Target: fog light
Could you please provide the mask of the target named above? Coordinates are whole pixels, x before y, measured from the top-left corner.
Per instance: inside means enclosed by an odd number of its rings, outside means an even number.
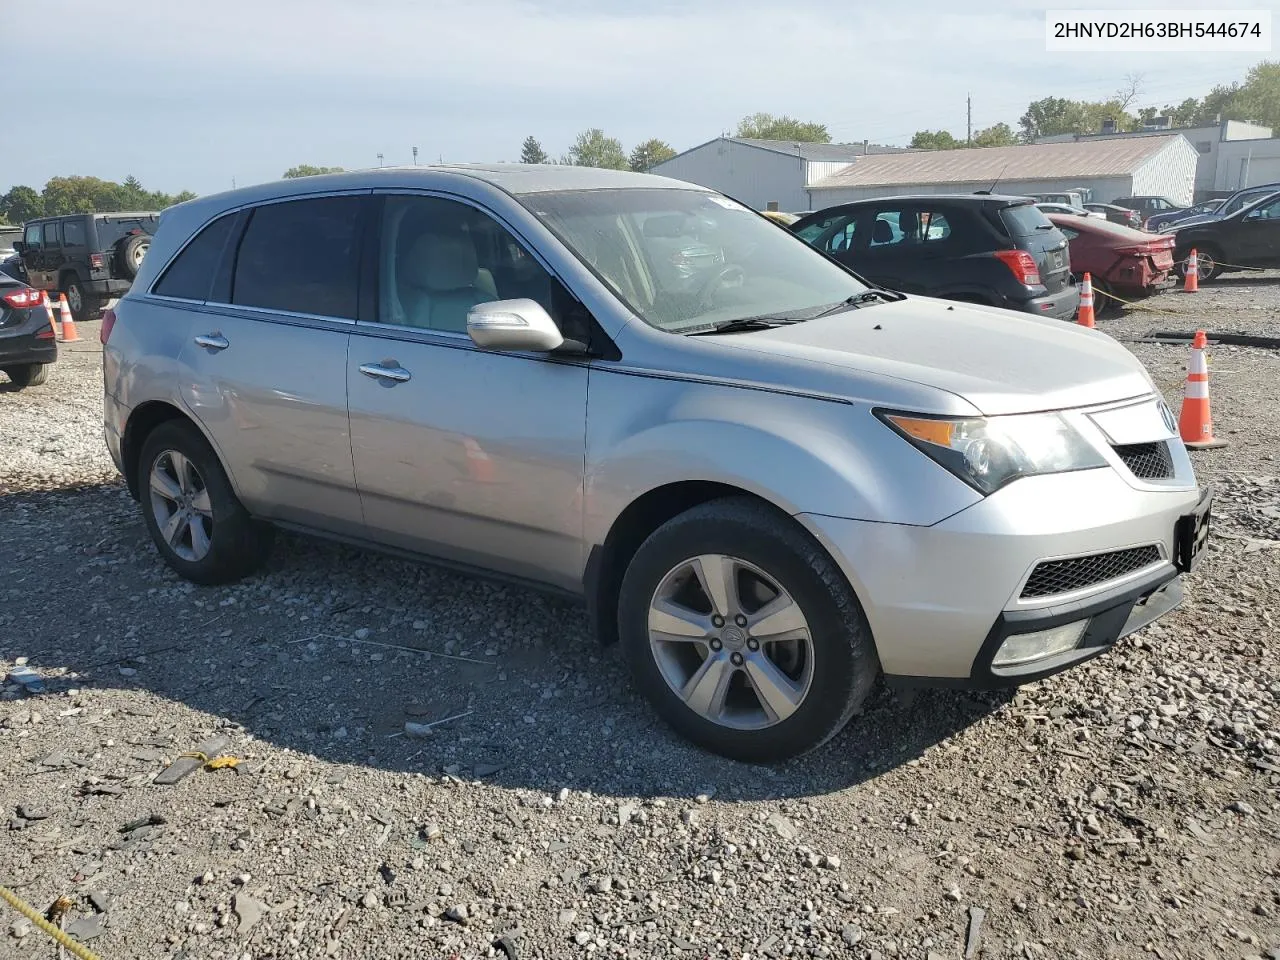
[[[992,662],[993,667],[1011,667],[1053,656],[1074,649],[1082,638],[1089,621],[1087,619],[1042,631],[1011,636],[1002,643]]]

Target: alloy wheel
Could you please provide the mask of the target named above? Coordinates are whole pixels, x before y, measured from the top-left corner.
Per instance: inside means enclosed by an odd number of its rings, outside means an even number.
[[[716,724],[740,730],[759,730],[782,722],[797,711],[810,691],[814,672],[814,647],[809,625],[799,605],[779,582],[759,567],[738,558],[709,553],[683,561],[666,574],[651,597],[648,616],[649,649],[666,683],[693,712]]]
[[[153,462],[149,478],[150,502],[155,520],[164,540],[177,556],[184,560],[195,562],[204,558],[210,550],[213,531],[213,517],[210,495],[203,478],[190,459],[176,450],[164,450]]]

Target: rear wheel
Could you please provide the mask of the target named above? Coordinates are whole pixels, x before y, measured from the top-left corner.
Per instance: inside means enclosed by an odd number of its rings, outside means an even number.
[[[1118,314],[1122,306],[1119,300],[1114,299],[1112,295],[1114,291],[1105,280],[1095,280],[1091,278],[1091,284],[1094,294],[1095,316]]]
[[[697,506],[660,527],[641,545],[624,575],[619,599],[619,630],[635,683],[657,712],[679,733],[705,749],[738,760],[767,763],[781,761],[812,750],[837,735],[869,693],[879,672],[879,663],[862,608],[838,568],[816,542],[793,521],[748,498],[732,498]]]
[[[35,363],[28,363],[0,368],[0,372],[5,373],[16,386],[20,388],[42,385],[47,381],[50,373],[51,364]]]
[[[66,297],[74,321],[78,323],[97,318],[101,311],[101,302],[96,296],[86,293],[81,282],[75,276],[69,276],[64,279],[62,290]]]
[[[236,581],[256,571],[266,561],[273,538],[274,528],[253,519],[235,495],[213,448],[194,426],[180,421],[167,421],[156,428],[144,442],[139,464],[144,518],[151,537],[167,564],[183,577],[197,583],[209,585]]]

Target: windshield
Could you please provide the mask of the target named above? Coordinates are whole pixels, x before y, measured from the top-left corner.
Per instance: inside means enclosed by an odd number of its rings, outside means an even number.
[[[686,333],[745,317],[809,317],[869,288],[781,226],[724,197],[693,190],[630,188],[529,194],[519,198],[644,321],[662,330]]]

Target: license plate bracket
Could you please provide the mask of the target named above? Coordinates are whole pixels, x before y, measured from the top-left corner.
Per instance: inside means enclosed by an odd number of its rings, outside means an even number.
[[[1175,525],[1174,548],[1174,564],[1181,573],[1192,573],[1197,569],[1204,556],[1211,520],[1213,492],[1211,487],[1206,487],[1193,511],[1180,517]]]

